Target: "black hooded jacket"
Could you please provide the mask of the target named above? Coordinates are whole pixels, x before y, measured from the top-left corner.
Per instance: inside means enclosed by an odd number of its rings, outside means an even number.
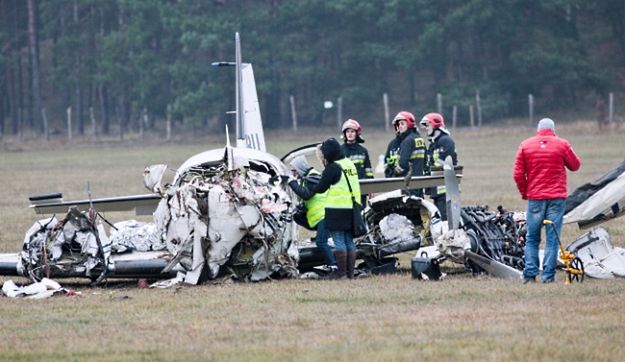
[[[302,187],[296,181],[292,181],[288,184],[298,196],[305,200],[310,199],[315,193],[322,193],[326,191],[333,185],[340,181],[342,174],[342,169],[335,161],[339,160],[344,158],[340,145],[335,139],[330,139],[323,142],[321,146],[321,151],[323,156],[326,161],[326,165],[321,175],[321,178],[318,183],[310,188]],[[326,226],[329,231],[341,230],[352,231],[352,209],[343,209],[325,208],[325,214]]]

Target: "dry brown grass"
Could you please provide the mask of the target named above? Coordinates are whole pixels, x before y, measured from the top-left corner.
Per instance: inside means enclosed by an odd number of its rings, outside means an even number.
[[[357,280],[328,282],[289,280],[252,284],[222,283],[158,290],[138,289],[134,283],[112,282],[105,288],[90,288],[83,281],[67,285],[84,293],[80,298],[55,297],[43,301],[11,300],[1,297],[0,360],[373,360],[622,360],[625,317],[622,309],[625,286],[622,280],[608,281],[589,280],[580,285],[564,286],[562,273],[553,285],[528,285],[486,277],[472,278],[455,267],[443,282],[422,282],[411,279],[408,269],[409,255],[402,255],[402,274]],[[37,217],[27,208],[29,195],[62,190],[67,198],[84,198],[87,179],[96,197],[145,192],[141,185],[141,170],[148,164],[166,162],[173,168],[193,153],[218,145],[219,139],[211,138],[200,144],[126,144],[123,148],[112,142],[95,147],[59,145],[60,149],[38,145],[2,148],[0,162],[0,252],[18,251],[24,233]],[[459,129],[454,134],[465,171],[462,187],[464,204],[503,205],[513,210],[524,208],[511,179],[512,160],[519,142],[534,132],[530,129],[511,127],[481,130]],[[570,176],[570,189],[594,179],[624,159],[623,131],[598,134],[592,124],[558,125],[558,134],[569,139],[582,159],[582,170]],[[332,135],[332,130],[310,129],[295,135],[288,132],[269,132],[270,150],[280,155],[293,146]],[[368,132],[366,145],[374,156],[384,151],[389,135],[382,132]],[[621,219],[606,224],[615,244],[625,245],[625,228]],[[575,226],[566,226],[562,235],[567,242],[581,233]],[[107,215],[113,219],[126,219],[132,215]]]

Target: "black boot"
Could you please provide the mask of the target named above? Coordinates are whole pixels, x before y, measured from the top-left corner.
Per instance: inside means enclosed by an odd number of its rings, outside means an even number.
[[[356,251],[352,250],[348,251],[347,252],[346,264],[346,268],[347,278],[349,278],[350,279],[354,277],[354,272],[356,257]]]
[[[347,269],[346,265],[347,263],[347,251],[334,251],[334,253],[336,260],[338,270],[337,271],[335,275],[332,279],[341,279],[346,277]]]

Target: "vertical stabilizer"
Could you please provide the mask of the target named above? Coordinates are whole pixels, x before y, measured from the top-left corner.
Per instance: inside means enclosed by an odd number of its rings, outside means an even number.
[[[262,123],[253,70],[252,65],[248,63],[242,63],[239,32],[235,33],[235,41],[236,89],[236,143],[237,147],[241,147],[254,149],[266,152],[266,148]]]

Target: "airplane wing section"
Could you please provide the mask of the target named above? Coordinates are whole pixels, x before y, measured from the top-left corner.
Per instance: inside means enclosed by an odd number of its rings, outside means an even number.
[[[564,219],[564,223],[570,223],[577,222],[580,228],[587,228],[617,217],[621,216],[625,214],[625,161],[617,167],[609,171],[593,182],[582,185],[571,194],[567,199]]]
[[[160,195],[154,194],[141,194],[139,195],[133,195],[117,197],[101,198],[89,200],[63,201],[57,201],[47,202],[44,200],[39,200],[35,197],[30,199],[32,203],[29,207],[33,208],[36,214],[66,213],[70,207],[77,206],[79,210],[87,210],[91,203],[97,211],[111,212],[109,211],[135,211],[137,215],[150,215],[155,211],[157,206],[161,199]]]
[[[396,190],[406,188],[406,178],[402,177],[396,178],[385,178],[363,179],[359,179],[360,185],[361,193],[366,194],[387,192]],[[437,186],[446,184],[444,172],[442,168],[437,170],[432,171],[430,176],[413,176],[409,181],[409,188],[424,188]],[[286,164],[296,157],[301,156],[308,156],[314,154],[315,150],[319,143],[315,143],[300,147],[291,151],[280,159]],[[449,168],[447,176],[451,177],[455,174],[457,182],[447,180],[456,185],[456,189],[458,189],[457,185],[462,177],[463,167],[458,165]],[[459,196],[459,189],[457,193]]]
[[[360,181],[361,194],[365,194],[386,192],[406,188],[406,179],[402,177],[397,178],[386,178],[362,179]],[[412,189],[433,187],[440,185],[445,185],[445,179],[442,173],[437,175],[425,176],[413,176],[410,180],[408,188]],[[459,179],[463,176],[459,175],[455,176]]]
[[[475,253],[469,250],[465,251],[465,256],[469,259],[474,262],[491,275],[495,277],[507,279],[521,279],[523,275],[521,271],[513,268],[500,262],[496,261]]]

